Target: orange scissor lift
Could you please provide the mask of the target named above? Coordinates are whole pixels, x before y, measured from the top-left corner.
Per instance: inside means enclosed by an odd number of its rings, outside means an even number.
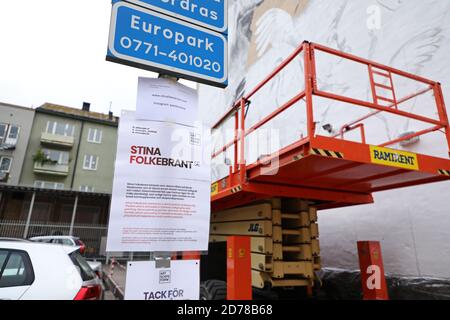
[[[270,74],[249,93],[242,97],[212,128],[219,129],[229,120],[234,121],[234,139],[213,152],[213,160],[232,149],[235,161],[230,165],[228,175],[212,183],[211,202],[213,216],[231,212],[272,199],[303,199],[318,210],[373,203],[373,192],[450,180],[450,162],[448,158],[450,147],[450,129],[440,83],[320,45],[305,41]],[[245,158],[246,138],[301,101],[305,103],[306,130],[307,134],[275,153],[265,155],[252,163],[248,163]],[[316,56],[330,55],[341,61],[355,63],[360,67],[366,68],[371,99],[367,101],[327,91],[318,85]],[[249,108],[262,108],[266,106],[253,103],[252,99],[293,61],[300,58],[303,65],[305,86],[288,101],[250,127],[246,128],[246,115]],[[346,123],[339,130],[327,135],[317,133],[317,124],[314,119],[315,97],[322,99],[369,110],[367,114]],[[422,123],[421,129],[387,141],[369,144],[366,129],[366,122],[381,114],[386,114]],[[446,158],[392,148],[388,148],[430,134],[439,134],[442,141],[446,141],[445,152]],[[432,107],[437,117],[426,116],[405,110],[402,106],[420,96],[429,94],[432,98]],[[417,83],[420,90],[403,96],[396,90],[394,77]],[[359,133],[359,142],[345,138],[351,133]],[[276,168],[271,169],[271,164],[275,158],[277,162]],[[229,230],[223,235],[234,235]],[[289,280],[281,283],[289,286]],[[238,286],[231,289],[239,291]],[[235,235],[242,233],[236,230]]]

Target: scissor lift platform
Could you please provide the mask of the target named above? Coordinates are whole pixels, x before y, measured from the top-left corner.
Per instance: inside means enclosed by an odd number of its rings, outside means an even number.
[[[212,185],[212,201],[213,211],[240,206],[258,200],[275,197],[287,197],[317,200],[317,209],[325,209],[362,204],[373,203],[372,193],[375,192],[441,181],[450,180],[450,160],[419,154],[407,153],[397,150],[384,148],[326,137],[316,137],[313,142],[301,141],[281,151],[279,157],[279,167],[269,175],[267,162],[271,159],[264,159],[246,167],[247,178],[244,183],[234,182],[228,176]],[[388,161],[384,164],[375,163],[374,150],[384,155],[397,155],[401,159]],[[417,169],[407,169],[408,165]]]
[[[210,245],[218,245],[229,236],[242,236],[250,238],[251,264],[251,276],[245,281],[228,280],[228,291],[237,293],[246,285],[250,278],[254,288],[297,287],[306,287],[309,294],[320,280],[316,273],[321,267],[317,210],[373,203],[373,192],[450,180],[450,128],[440,84],[424,78],[313,43],[305,42],[253,90],[239,100],[217,123],[212,129],[223,129],[223,125],[234,118],[234,139],[213,152],[213,161],[224,161],[228,174],[211,185],[211,199],[212,215],[210,233]],[[337,57],[342,60],[337,62],[351,61],[366,69],[372,97],[367,100],[360,100],[321,89],[316,74],[316,51]],[[247,162],[245,148],[249,135],[253,133],[293,106],[304,111],[305,119],[292,118],[291,128],[295,131],[295,119],[307,124],[298,140],[270,155],[262,155],[253,163]],[[246,118],[250,108],[266,108],[267,95],[257,103],[254,96],[269,83],[288,65],[293,61],[303,53],[304,79],[305,87],[287,102],[248,128]],[[341,126],[338,132],[331,125],[322,126],[329,134],[317,132],[314,109],[319,106],[312,97],[338,102],[332,108],[350,105],[369,109],[368,113]],[[386,141],[381,137],[366,137],[366,129],[380,131],[376,123],[371,122],[378,113],[420,122],[417,131],[406,133],[395,139]],[[439,152],[440,157],[413,152],[421,149],[421,143],[440,140],[418,139],[427,134],[443,135],[446,141]],[[431,92],[431,102],[425,104],[431,117],[412,112],[413,108],[404,108],[404,103],[418,101],[413,99]],[[413,88],[421,88],[415,93],[402,96],[395,86],[400,79],[415,82]],[[248,274],[249,270],[230,267],[229,274]],[[349,140],[348,133],[358,129],[361,137],[355,141],[355,133]],[[297,87],[294,82],[288,86]],[[248,158],[258,155],[248,154]],[[418,142],[414,147],[407,147]]]
[[[238,101],[217,123],[213,129],[217,129],[226,121],[234,116],[235,122],[235,139],[213,154],[213,158],[234,147],[234,165],[230,166],[229,175],[212,184],[211,194],[212,212],[246,205],[258,200],[279,197],[298,198],[312,200],[318,209],[325,209],[372,203],[372,193],[375,192],[442,181],[450,180],[450,159],[392,149],[387,147],[401,142],[439,131],[447,140],[446,151],[450,150],[450,129],[440,83],[389,67],[313,43],[305,42],[250,93]],[[246,137],[301,100],[305,100],[306,104],[307,136],[271,155],[266,156],[251,164],[246,163],[244,146]],[[317,84],[315,54],[316,50],[367,66],[373,97],[373,101],[363,101],[320,90]],[[252,97],[300,54],[304,53],[305,89],[250,128],[246,129],[246,116]],[[313,117],[313,96],[324,98],[371,109],[369,114],[342,127],[339,133],[329,137],[316,134],[316,124]],[[377,145],[371,145],[365,142],[364,120],[382,112],[387,113],[432,125],[432,127]],[[400,105],[429,91],[433,92],[435,105],[439,119],[434,119],[399,109]],[[401,98],[396,97],[393,75],[423,84],[425,89]],[[360,129],[362,142],[344,140],[344,132]],[[381,75],[389,79],[389,85],[383,85],[377,82],[374,74]],[[377,88],[392,90],[392,97],[381,96]],[[388,106],[379,101],[389,102]],[[251,105],[257,108],[263,106]]]

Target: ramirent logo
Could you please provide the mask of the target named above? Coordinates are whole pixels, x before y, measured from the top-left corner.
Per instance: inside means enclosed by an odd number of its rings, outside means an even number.
[[[417,155],[413,153],[397,150],[382,147],[370,146],[370,150],[371,160],[374,163],[392,166],[406,169],[415,170],[419,170],[419,165]]]

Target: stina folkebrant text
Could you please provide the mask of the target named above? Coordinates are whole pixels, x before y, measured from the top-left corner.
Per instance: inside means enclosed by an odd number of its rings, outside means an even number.
[[[198,162],[162,157],[160,148],[156,147],[138,146],[133,145],[130,149],[130,164],[147,165],[161,166],[172,167],[176,167],[188,169],[191,169],[195,166],[199,166]]]

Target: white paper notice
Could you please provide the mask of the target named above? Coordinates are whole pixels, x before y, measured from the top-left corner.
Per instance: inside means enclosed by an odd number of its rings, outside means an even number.
[[[174,81],[168,79],[158,78],[146,78],[140,77],[138,81],[138,90],[136,112],[136,120],[149,120],[171,122],[190,126],[194,126],[199,120],[197,91]]]
[[[154,261],[129,262],[127,268],[125,294],[124,300],[198,300],[200,295],[200,272],[198,260],[177,260],[171,262],[170,268],[164,268],[160,269],[156,268]]]
[[[191,128],[180,125],[159,122],[135,120],[135,112],[123,112],[119,124],[119,133],[108,234],[107,251],[149,252],[160,251],[207,251],[208,244],[210,213],[210,186],[211,182],[210,163],[210,130]]]

